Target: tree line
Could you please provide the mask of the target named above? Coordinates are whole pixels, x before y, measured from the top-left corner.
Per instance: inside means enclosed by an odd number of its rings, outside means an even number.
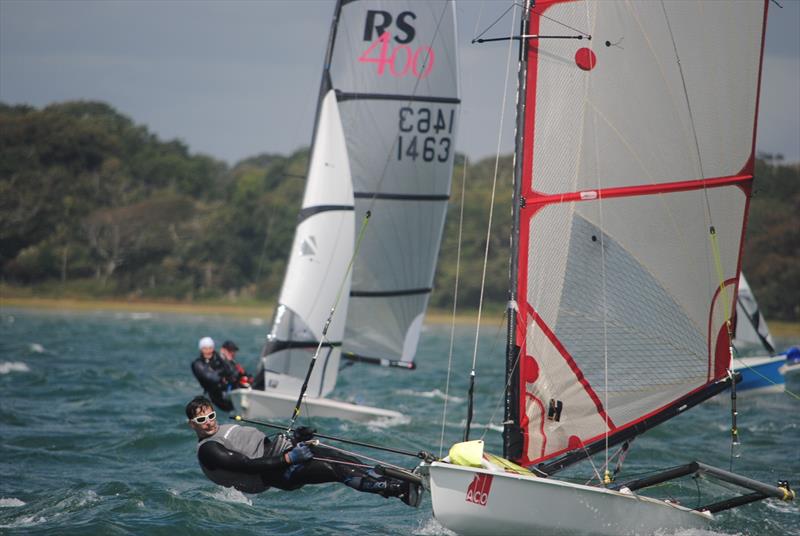
[[[57,103],[40,109],[0,104],[0,276],[6,284],[31,288],[36,294],[190,300],[216,298],[274,300],[279,291],[302,197],[309,154],[305,148],[290,155],[262,154],[230,166],[209,156],[194,154],[180,140],[165,141],[103,102]],[[800,167],[771,159],[758,159],[755,197],[752,202],[745,249],[744,270],[768,319],[800,320],[800,229],[796,219],[800,201]],[[443,308],[450,307],[455,276],[463,165],[469,165],[464,198],[459,302],[465,309],[478,304],[494,165],[494,158],[473,163],[457,156],[453,187],[431,305]],[[505,301],[509,239],[512,157],[500,158],[493,226],[489,235],[489,260],[486,299],[499,308]]]

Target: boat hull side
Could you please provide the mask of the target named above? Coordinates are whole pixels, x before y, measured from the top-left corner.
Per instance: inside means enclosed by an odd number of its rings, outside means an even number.
[[[284,421],[292,415],[296,402],[296,396],[291,396],[275,391],[266,391],[246,389],[238,389],[230,392],[230,398],[234,405],[236,413],[247,419]],[[334,418],[358,422],[367,422],[379,420],[402,420],[404,415],[396,411],[348,403],[326,398],[319,398],[305,397],[301,409],[301,416],[312,418]]]
[[[517,534],[581,535],[592,534],[615,536],[653,533],[660,529],[704,528],[712,520],[712,516],[652,498],[554,480],[492,472],[485,470],[434,462],[428,469],[434,517],[444,526],[462,535],[495,534]],[[484,491],[468,500],[468,493],[479,488]],[[490,484],[486,485],[486,476],[481,477],[476,475],[491,476]]]
[[[745,392],[754,393],[783,392],[785,388],[785,378],[781,368],[786,362],[784,355],[770,357],[747,357],[735,359],[733,369],[742,374],[742,381],[738,383],[736,387],[737,393]]]

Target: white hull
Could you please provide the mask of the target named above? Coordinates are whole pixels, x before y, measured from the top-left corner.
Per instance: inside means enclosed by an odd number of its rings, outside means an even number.
[[[580,535],[593,534],[614,536],[648,534],[661,530],[669,531],[688,528],[705,528],[713,518],[710,514],[702,513],[652,498],[550,479],[544,479],[435,462],[422,468],[428,471],[434,516],[443,526],[462,535],[539,535]],[[472,502],[466,499],[471,488],[488,489],[488,493],[474,493]],[[480,474],[491,475],[491,482],[473,483]]]
[[[272,390],[266,391],[247,389],[235,389],[230,394],[230,398],[235,407],[235,411],[244,418],[260,420],[276,420],[283,421],[291,417],[298,397]],[[334,418],[358,422],[401,419],[403,415],[396,411],[348,403],[325,398],[317,398],[305,397],[301,409],[301,416],[312,418]]]

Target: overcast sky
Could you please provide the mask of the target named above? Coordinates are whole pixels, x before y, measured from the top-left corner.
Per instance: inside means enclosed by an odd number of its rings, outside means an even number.
[[[34,1],[0,0],[0,100],[8,104],[26,103],[39,107],[55,102],[76,99],[105,101],[164,139],[181,138],[193,152],[205,153],[232,163],[262,152],[287,153],[309,144],[324,51],[333,7],[333,0],[259,1],[69,1]],[[459,0],[456,4],[459,32],[463,104],[457,149],[473,158],[484,157],[496,152],[506,67],[507,44],[469,45],[470,39],[491,23],[510,5],[510,1]],[[779,0],[784,9],[770,4],[758,131],[758,150],[783,154],[788,161],[800,161],[800,0]],[[501,151],[512,151],[513,118],[506,116]],[[516,66],[511,67],[507,108],[512,109]],[[499,35],[510,31],[511,18],[507,18],[491,32]]]

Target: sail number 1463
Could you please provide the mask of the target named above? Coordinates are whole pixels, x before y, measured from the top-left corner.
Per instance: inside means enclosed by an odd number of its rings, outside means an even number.
[[[432,109],[427,107],[414,108],[409,106],[399,108],[398,124],[399,134],[397,144],[397,160],[415,160],[420,159],[426,162],[438,161],[445,162],[450,158],[452,132],[455,115],[455,110]]]

